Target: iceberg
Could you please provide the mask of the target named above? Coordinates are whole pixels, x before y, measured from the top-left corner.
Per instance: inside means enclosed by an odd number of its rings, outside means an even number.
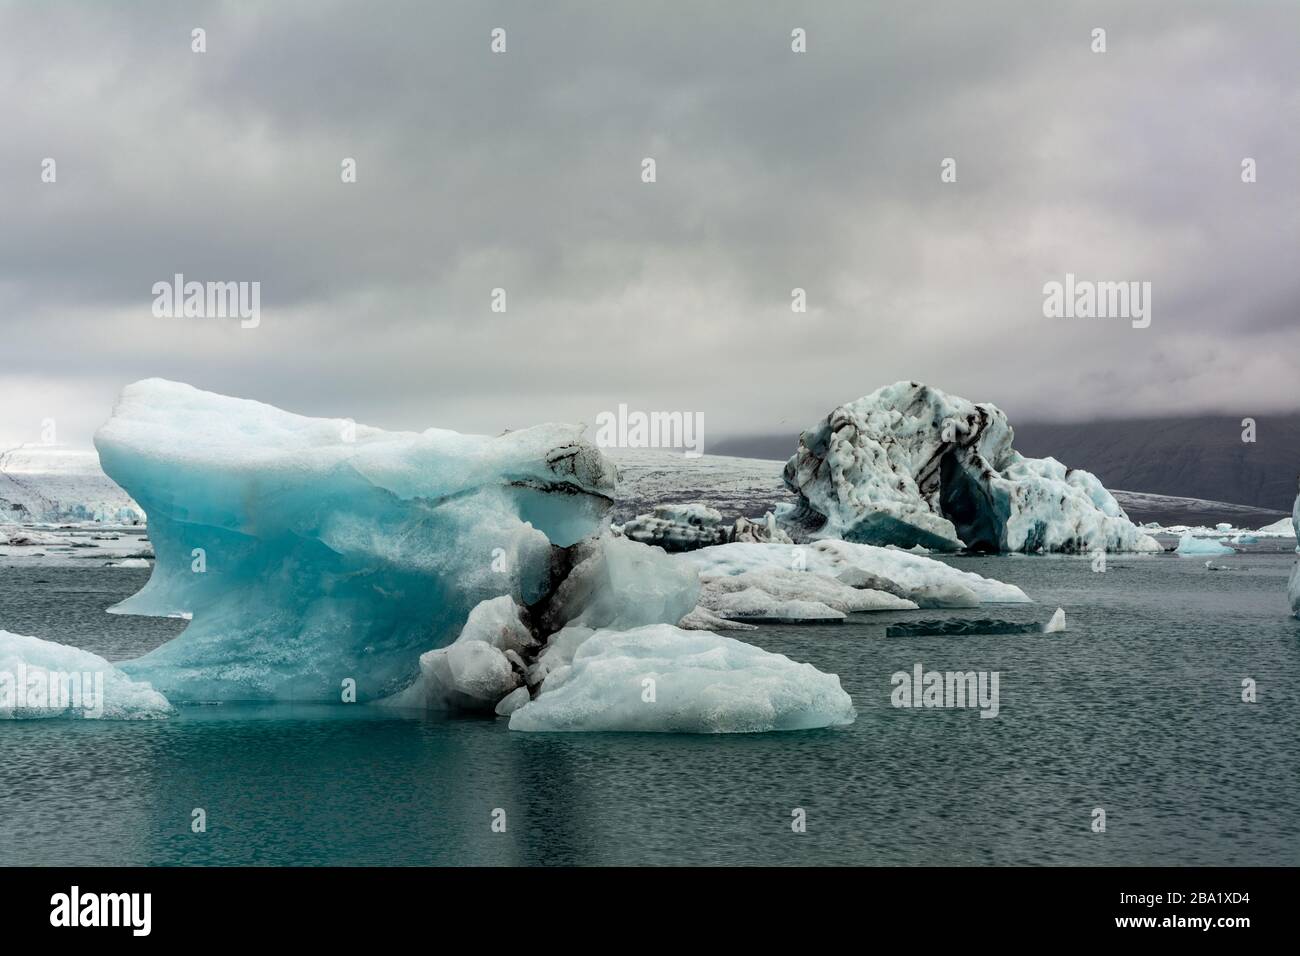
[[[952,567],[939,560],[904,550],[826,539],[803,545],[788,545],[769,543],[730,543],[690,552],[682,557],[697,565],[704,580],[724,575],[735,576],[749,572],[775,570],[834,579],[848,586],[886,592],[922,607],[969,607],[985,603],[1032,603],[1021,588]]]
[[[665,625],[652,625],[625,631],[596,630],[583,639],[570,660],[550,673],[540,695],[510,714],[510,729],[522,731],[612,731],[730,733],[812,729],[852,723],[856,711],[837,677],[727,637]]]
[[[1295,531],[1296,525],[1291,517],[1286,517],[1256,530],[1254,534],[1262,536],[1267,536],[1290,537],[1295,536]]]
[[[507,717],[514,729],[728,732],[822,727],[853,720],[853,708],[835,676],[704,630],[678,629],[721,619],[700,608],[701,580],[696,564],[609,531],[608,514],[617,472],[575,425],[544,425],[491,438],[444,431],[389,432],[344,420],[316,419],[154,378],[129,386],[95,439],[105,472],[131,493],[147,515],[156,560],[145,588],[110,610],[120,613],[189,617],[183,634],[142,657],[119,664],[121,681],[177,703],[217,700],[372,701],[399,708],[470,710]],[[626,695],[628,679],[658,681],[658,706],[646,707]],[[836,599],[859,605],[897,598],[854,593],[841,584]]]
[[[1182,534],[1176,552],[1182,556],[1214,556],[1232,554],[1236,553],[1235,549],[1217,540],[1196,536],[1189,531]]]
[[[756,521],[742,516],[731,524],[725,524],[719,511],[699,502],[686,504],[665,504],[655,506],[652,513],[638,515],[615,530],[634,541],[658,546],[669,552],[679,552],[734,541],[792,543],[790,537],[778,527],[774,514],[769,512],[760,520]]]
[[[63,644],[0,630],[0,719],[65,717],[89,719],[136,719],[165,717],[173,712],[169,701],[147,683],[132,680],[118,668],[98,655]]]
[[[1069,468],[1054,459],[1026,459],[1012,448],[1013,432],[1003,412],[991,404],[971,402],[916,382],[898,382],[833,410],[822,422],[801,434],[798,450],[785,465],[783,481],[798,498],[794,507],[780,516],[784,528],[797,540],[836,538],[851,542],[948,551],[1025,552],[1160,551],[1159,544],[1130,521],[1111,494],[1089,472]]]
[[[175,702],[218,700],[339,700],[345,683],[352,681],[357,701],[382,699],[408,687],[420,673],[419,655],[453,640],[481,601],[507,594],[524,607],[541,599],[553,586],[552,550],[569,547],[599,528],[616,480],[614,469],[581,435],[582,426],[544,425],[491,438],[444,431],[390,432],[342,420],[305,418],[258,402],[217,395],[157,378],[129,385],[95,440],[104,469],[145,510],[157,559],[144,589],[112,609],[117,613],[193,616],[182,635],[121,668],[134,679],[148,681]]]
[[[848,613],[883,610],[911,610],[919,607],[916,603],[883,590],[850,586],[837,578],[780,568],[767,568],[734,574],[703,575],[700,607],[729,620],[781,622],[841,622]]]

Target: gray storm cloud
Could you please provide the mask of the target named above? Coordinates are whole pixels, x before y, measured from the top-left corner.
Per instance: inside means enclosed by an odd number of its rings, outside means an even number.
[[[0,4],[0,439],[36,440],[43,418],[59,420],[62,441],[86,442],[123,383],[154,374],[319,415],[348,415],[383,426],[496,431],[544,420],[588,420],[617,406],[702,412],[713,435],[803,428],[832,406],[904,377],[1003,406],[1014,420],[1223,411],[1263,412],[1300,407],[1297,162],[1300,158],[1300,9],[1293,3],[1101,3],[537,4]],[[153,316],[151,286],[173,277],[261,282],[261,325]],[[1043,286],[1065,276],[1152,283],[1152,323],[1043,317]],[[790,52],[792,28],[807,30],[807,53]],[[792,288],[807,290],[808,312],[790,311]],[[1257,160],[1258,182],[1241,182],[1242,158]],[[492,28],[507,30],[506,53],[490,52]],[[357,183],[340,182],[343,158],[357,160]],[[657,182],[640,181],[642,158],[656,158]],[[957,160],[957,182],[939,181],[943,158]],[[192,28],[207,31],[207,53],[190,51]],[[1092,28],[1107,30],[1107,53],[1090,50]],[[508,291],[505,314],[488,308],[496,287]],[[43,158],[57,160],[57,182],[41,182]]]

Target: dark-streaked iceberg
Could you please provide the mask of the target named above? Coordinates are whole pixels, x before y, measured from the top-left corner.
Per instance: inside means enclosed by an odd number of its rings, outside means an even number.
[[[916,382],[898,382],[833,410],[822,422],[801,434],[798,451],[786,462],[783,481],[798,497],[796,505],[779,517],[796,540],[826,537],[861,543],[953,551],[1023,552],[1160,551],[1159,544],[1131,522],[1113,497],[1090,472],[1068,468],[1052,458],[1025,459],[1012,448],[1013,432],[1003,412],[991,404],[971,402]]]

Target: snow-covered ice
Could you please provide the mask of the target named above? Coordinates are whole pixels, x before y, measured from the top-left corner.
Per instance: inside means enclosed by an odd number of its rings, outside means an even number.
[[[779,517],[795,539],[825,537],[908,548],[917,545],[938,550],[1040,551],[1159,551],[1159,544],[1130,521],[1112,496],[1090,472],[1069,468],[1054,459],[1026,459],[1012,448],[1013,432],[1003,412],[991,404],[970,402],[916,382],[898,382],[833,410],[822,422],[801,434],[798,450],[784,466],[784,483],[799,496],[796,506]]]
[[[856,713],[837,677],[725,636],[656,624],[627,631],[596,630],[577,646],[570,662],[550,673],[540,695],[511,714],[510,729],[525,731],[611,731],[729,733],[809,729],[852,723]]]

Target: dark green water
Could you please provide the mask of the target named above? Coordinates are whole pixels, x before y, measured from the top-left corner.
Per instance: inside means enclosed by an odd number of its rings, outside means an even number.
[[[767,627],[740,637],[838,674],[860,713],[855,725],[834,730],[753,736],[533,735],[508,732],[504,719],[395,718],[360,707],[200,707],[167,721],[0,721],[0,864],[590,864],[676,863],[869,864],[1300,864],[1300,622],[1289,616],[1284,584],[1295,555],[1275,552],[1215,560],[1231,571],[1207,572],[1201,559],[1113,557],[1106,574],[1093,573],[1086,559],[970,557],[952,563],[1018,584],[1039,602],[1035,606],[862,616],[847,625],[812,628]],[[116,660],[136,655],[178,632],[183,622],[107,616],[101,610],[142,585],[148,571],[4,567],[0,572],[0,627],[82,646]],[[919,663],[932,670],[999,670],[1001,709],[997,719],[980,719],[976,710],[903,710],[889,706],[890,675]],[[1061,604],[1070,624],[1065,634],[885,639],[884,625],[907,617],[978,616],[1044,621]],[[207,813],[207,833],[191,833],[191,811],[201,806]],[[1245,676],[1258,681],[1258,703],[1240,701]],[[807,812],[807,833],[791,831],[791,810]],[[1106,810],[1106,833],[1089,830],[1096,806]],[[496,808],[506,810],[506,833],[490,829]]]

